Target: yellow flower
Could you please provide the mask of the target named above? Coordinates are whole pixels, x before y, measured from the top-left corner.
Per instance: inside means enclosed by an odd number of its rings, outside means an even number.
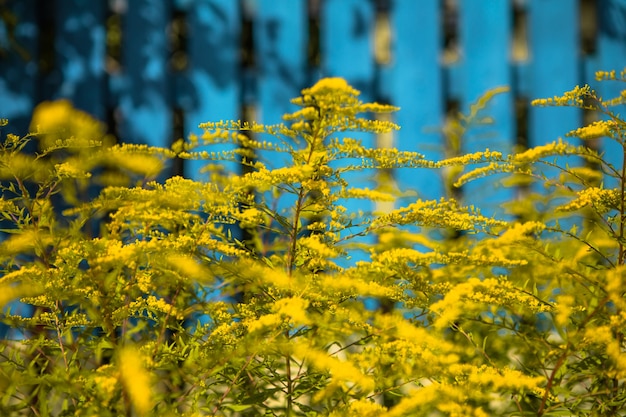
[[[596,71],[595,74],[595,78],[597,81],[610,80],[616,80],[616,73],[615,69],[610,71]]]
[[[551,98],[536,99],[531,102],[531,105],[536,106],[571,106],[582,107],[584,104],[583,98],[584,98],[592,94],[591,88],[587,85],[583,86],[584,87],[577,86],[573,89],[564,93],[562,96],[555,96]]]
[[[184,277],[199,280],[206,280],[211,274],[202,264],[192,257],[178,254],[172,254],[167,257],[167,262]]]
[[[352,384],[358,384],[364,392],[369,392],[374,389],[375,383],[373,379],[362,372],[351,362],[339,360],[326,352],[321,351],[311,346],[307,345],[303,342],[293,344],[293,355],[309,362],[312,367],[330,372],[333,383],[345,386]]]
[[[383,406],[368,399],[360,399],[352,402],[345,408],[335,410],[329,415],[332,417],[343,417],[347,416],[362,417],[378,417],[383,415],[387,409]]]
[[[567,151],[575,149],[575,148],[559,139],[557,142],[553,142],[545,145],[536,146],[525,151],[514,155],[511,161],[516,164],[524,164],[537,161],[547,156],[562,155],[566,153]]]
[[[119,366],[122,383],[138,415],[145,415],[153,408],[152,386],[150,373],[143,367],[143,358],[137,349],[133,347],[126,347],[121,350],[119,354]]]
[[[361,93],[359,91],[354,89],[349,85],[345,79],[337,77],[332,77],[330,78],[324,78],[320,80],[314,85],[311,88],[302,90],[302,95],[308,95],[331,94],[333,90],[337,90],[352,95],[357,96]]]
[[[600,121],[596,121],[586,126],[577,129],[567,133],[567,136],[573,137],[577,137],[583,140],[587,140],[596,139],[602,137],[612,137],[612,130],[616,124],[613,121],[601,120]]]
[[[554,318],[555,322],[559,327],[563,327],[567,325],[570,317],[574,310],[573,305],[574,307],[575,299],[573,296],[566,294],[557,296],[556,301],[556,313]]]
[[[98,390],[104,397],[106,401],[110,400],[119,386],[120,382],[118,376],[113,370],[111,365],[104,365],[95,370],[95,374],[92,379],[95,385]]]
[[[25,230],[20,233],[11,235],[8,239],[0,243],[0,254],[4,256],[9,256],[18,254],[28,252],[38,247],[44,246],[52,243],[52,238],[44,233],[33,230]]]
[[[322,242],[320,235],[315,234],[307,237],[300,238],[298,242],[302,247],[307,249],[313,253],[312,257],[313,256],[323,258],[332,258],[338,255],[337,250],[331,247],[326,243]]]
[[[30,130],[36,133],[41,140],[41,148],[46,149],[59,146],[82,147],[90,147],[99,144],[99,141],[105,139],[106,133],[106,128],[104,124],[98,121],[88,114],[82,111],[75,109],[68,100],[57,100],[59,101],[45,102],[38,105],[34,111],[31,123]]]
[[[23,288],[9,285],[0,285],[0,310],[7,304],[13,300],[23,295]]]
[[[516,242],[526,240],[533,237],[533,235],[538,234],[546,228],[545,224],[535,221],[528,222],[522,223],[517,222],[510,228],[503,233],[497,240],[497,245],[509,245]]]
[[[306,310],[309,304],[309,301],[298,297],[291,297],[289,298],[284,298],[279,300],[274,304],[273,309],[281,316],[290,318],[290,321],[297,325],[306,325],[311,323]]]
[[[564,205],[558,207],[558,211],[573,211],[590,206],[599,213],[606,213],[619,207],[619,191],[615,189],[604,189],[596,187],[590,187],[580,191],[575,199]]]

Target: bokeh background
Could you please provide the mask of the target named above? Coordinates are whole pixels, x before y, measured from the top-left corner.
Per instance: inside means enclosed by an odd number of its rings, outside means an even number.
[[[165,146],[190,133],[199,133],[198,124],[208,120],[253,119],[266,123],[278,123],[282,114],[294,110],[288,100],[323,76],[342,76],[362,92],[363,99],[395,104],[403,109],[392,117],[403,129],[391,137],[363,137],[366,144],[420,151],[431,159],[449,155],[451,146],[443,128],[450,116],[464,110],[491,87],[508,86],[511,91],[496,97],[485,112],[495,121],[488,131],[469,132],[460,150],[467,152],[488,148],[506,151],[517,145],[530,146],[545,143],[597,116],[570,109],[535,109],[528,106],[531,98],[555,96],[580,84],[589,83],[606,97],[618,94],[620,85],[597,85],[593,75],[596,70],[624,69],[626,54],[626,0],[0,0],[0,117],[11,120],[5,132],[27,134],[32,110],[42,101],[64,98],[103,121],[118,141]],[[417,189],[426,198],[442,195],[444,186],[430,173],[396,172],[395,179],[401,187]],[[189,177],[199,178],[200,163],[188,162],[172,169]],[[611,156],[611,144],[598,144]],[[511,198],[503,194],[495,200]]]

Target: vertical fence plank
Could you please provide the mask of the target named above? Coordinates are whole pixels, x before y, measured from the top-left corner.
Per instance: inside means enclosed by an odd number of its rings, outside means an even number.
[[[324,76],[339,76],[344,78],[354,87],[362,92],[364,100],[371,100],[374,94],[375,70],[373,51],[374,5],[372,1],[362,0],[326,0],[323,4],[321,22],[322,71]]]
[[[531,0],[529,4],[529,45],[531,60],[528,66],[529,84],[529,92],[531,99],[558,96],[578,85],[581,78],[579,62],[579,24],[554,25],[556,21],[579,22],[578,0]],[[528,115],[528,143],[530,147],[546,144],[564,136],[567,132],[580,126],[582,114],[581,109],[562,107],[530,107]],[[542,167],[542,172],[549,177],[558,176],[558,170]],[[580,163],[570,158],[557,158],[559,165]],[[546,192],[542,184],[537,184],[534,191]],[[568,221],[560,225],[566,227],[571,226]]]
[[[373,53],[374,5],[372,1],[356,0],[326,0],[321,11],[321,40],[320,44],[322,60],[322,72],[323,76],[343,77],[355,88],[361,91],[361,101],[372,101],[375,96],[374,88],[376,71]],[[375,172],[371,170],[365,170],[345,176],[350,186],[375,188],[376,183]],[[349,212],[356,213],[360,211],[368,212],[374,209],[371,202],[350,200],[343,202]],[[373,134],[349,133],[347,135],[360,139],[365,147],[375,147],[375,138]],[[352,253],[353,261],[362,260],[364,256],[359,253]],[[358,241],[367,244],[374,240],[369,236]],[[350,232],[361,231],[356,228]]]
[[[460,36],[462,59],[461,68],[462,110],[467,113],[470,104],[474,102],[488,90],[497,87],[511,85],[511,69],[509,61],[511,41],[512,19],[511,5],[509,1],[491,0],[461,0],[459,4],[460,8]],[[515,130],[512,93],[500,94],[491,101],[484,114],[494,118],[494,124],[485,128],[475,128],[470,130],[463,148],[463,152],[475,152],[486,148],[507,152],[511,150]],[[472,202],[482,207],[485,214],[492,214],[499,211],[499,205],[513,197],[513,191],[496,187],[493,176],[469,183],[464,189],[464,194],[472,196]]]
[[[594,76],[595,71],[609,71],[614,70],[618,73],[626,68],[626,63],[624,59],[626,55],[626,0],[599,0],[597,8],[599,13],[597,47],[596,56],[591,65],[588,83],[592,85],[603,99],[618,97],[624,88],[624,82],[606,81],[599,83],[595,81]],[[623,161],[623,151],[622,146],[614,141],[604,138],[601,144],[601,149],[604,153],[604,158],[618,169],[622,167]],[[605,187],[617,187],[617,180],[606,178]],[[623,110],[618,112],[624,115]]]
[[[395,147],[404,151],[417,151],[434,160],[441,158],[443,154],[442,134],[437,130],[442,126],[444,110],[442,80],[442,72],[440,60],[441,48],[440,9],[438,0],[429,0],[418,2],[411,0],[396,0],[392,3],[391,14],[391,26],[394,33],[392,51],[393,60],[389,74],[390,96],[391,103],[401,108],[395,117],[402,129],[396,133]],[[420,198],[427,199],[440,198],[443,194],[442,180],[434,170],[399,169],[395,174],[398,185],[403,190],[409,189],[416,190]]]
[[[167,34],[170,12],[170,0],[134,0],[129,2],[123,25],[122,46],[122,58],[123,74],[119,84],[119,108],[121,115],[119,130],[123,142],[145,143],[154,146],[168,146],[172,138],[172,118],[170,88],[171,75],[168,66],[168,58],[169,48]]]
[[[36,104],[37,96],[38,61],[39,57],[38,45],[39,27],[37,23],[37,13],[36,0],[11,1],[6,7],[7,18],[14,19],[14,27],[10,22],[0,21],[0,117],[9,119],[9,126],[3,129],[4,135],[8,132],[23,135],[27,133],[32,110]]]
[[[255,58],[257,63],[258,75],[257,79],[259,112],[260,119],[263,123],[272,124],[281,122],[282,114],[296,110],[290,103],[290,99],[297,97],[307,81],[307,5],[305,0],[259,0],[255,25]]]
[[[579,62],[579,24],[555,25],[556,21],[579,22],[578,0],[529,0],[529,45],[531,61],[528,66],[529,84],[529,93],[532,98],[540,98],[558,96],[578,85],[581,78]],[[580,125],[583,113],[580,109],[564,107],[530,107],[528,114],[528,143],[530,147],[542,145],[553,141]],[[556,158],[557,163],[562,166],[579,164],[581,160],[569,158]],[[560,173],[556,168],[540,167],[541,171],[549,178],[555,177]],[[575,223],[566,219],[560,219],[560,226],[568,229]],[[536,184],[533,191],[545,194],[547,190],[540,184]]]
[[[177,89],[178,101],[185,114],[184,124],[187,133],[191,132],[201,134],[198,130],[198,125],[205,121],[235,120],[239,119],[239,106],[241,90],[241,72],[239,66],[240,12],[238,2],[230,0],[198,0],[189,4],[186,10],[189,36],[188,45],[188,66]],[[199,171],[205,162],[192,160],[185,163],[185,176],[196,179],[200,179]],[[225,168],[232,172],[237,172],[238,168],[235,163],[226,163]],[[233,147],[223,146],[218,149],[213,146],[212,151],[225,151]]]
[[[37,88],[38,66],[39,53],[38,44],[39,29],[35,4],[36,0],[24,0],[17,2],[10,2],[7,8],[4,12],[14,19],[15,26],[8,26],[9,22],[0,21],[0,118],[9,119],[9,125],[0,129],[3,141],[7,133],[12,133],[22,136],[28,132],[32,110],[35,106],[38,94]],[[14,300],[3,307],[0,315],[9,310],[14,314],[28,316],[32,314],[33,306]],[[0,322],[0,339],[22,339],[24,334]],[[6,223],[0,219],[0,228],[15,227],[12,223]],[[7,237],[6,233],[0,231],[0,242]]]
[[[531,57],[528,74],[530,78],[529,87],[530,98],[553,97],[571,89],[580,82],[580,72],[578,64],[579,50],[579,26],[574,24],[560,25],[554,25],[556,21],[578,22],[579,18],[577,0],[529,0],[529,45]],[[578,109],[560,107],[550,108],[539,108],[531,107],[529,111],[529,146],[541,145],[554,140],[568,131],[579,126],[581,113]]]
[[[283,114],[295,111],[297,107],[290,103],[291,99],[299,96],[301,88],[306,87],[307,77],[307,2],[303,0],[258,0],[254,24],[254,56],[256,64],[257,108],[257,119],[266,125],[281,123]],[[275,201],[271,190],[265,194],[268,203],[274,204],[274,209],[292,219],[294,206],[297,199],[295,195],[282,193],[279,200]],[[271,151],[257,150],[257,156],[271,169],[281,168],[292,163],[289,156]],[[278,139],[268,135],[259,135],[258,140],[265,140],[271,143],[279,143]],[[272,241],[275,237],[265,235],[261,240]]]
[[[49,79],[51,92],[50,97],[70,99],[76,107],[88,112],[98,119],[103,120],[106,114],[105,71],[104,65],[106,46],[105,20],[106,12],[106,3],[87,0],[59,0],[56,5],[55,24],[56,29],[55,38],[55,68]]]

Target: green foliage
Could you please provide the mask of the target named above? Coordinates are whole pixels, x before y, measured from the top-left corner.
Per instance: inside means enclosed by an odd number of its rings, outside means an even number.
[[[33,134],[23,139],[9,133],[0,148],[1,224],[6,237],[0,244],[0,320],[26,337],[0,344],[0,410],[2,415],[75,416],[323,415],[356,416],[619,415],[626,405],[624,338],[626,315],[623,296],[626,168],[609,165],[595,150],[561,141],[508,155],[492,150],[430,162],[417,153],[365,148],[355,136],[360,132],[386,133],[398,128],[393,122],[372,120],[363,115],[395,111],[392,106],[359,102],[357,91],[340,78],[323,79],[292,101],[300,109],[275,126],[235,122],[205,123],[205,133],[164,150],[134,145],[112,145],[100,124],[63,102],[42,104],[33,115]],[[408,190],[354,188],[345,177],[355,170],[452,167],[456,186],[493,173],[508,174],[507,184],[548,183],[548,194],[528,193],[526,205],[517,204],[502,220],[483,216],[477,208],[451,199],[419,201],[384,212],[348,212],[346,200],[397,202]],[[537,104],[573,105],[602,112],[608,118],[568,134],[586,140],[603,136],[624,146],[625,122],[612,111],[626,96],[605,102],[586,86]],[[205,160],[208,182],[176,177],[157,182],[159,171],[175,158]],[[597,168],[558,166],[554,156],[581,158]],[[32,317],[15,310],[9,302],[18,298],[35,309]],[[244,168],[241,175],[219,169],[224,161],[239,161]],[[601,175],[614,177],[619,186],[605,190]],[[564,231],[558,223],[566,213],[576,226]],[[23,150],[36,137],[40,150],[32,156]],[[455,141],[461,142],[466,123],[455,126]],[[374,236],[375,244],[361,245],[360,236]],[[348,257],[360,250],[364,260],[350,263]],[[214,144],[230,146],[230,151],[210,151]],[[378,300],[380,308],[366,308],[366,300]],[[609,72],[599,77],[625,80]]]

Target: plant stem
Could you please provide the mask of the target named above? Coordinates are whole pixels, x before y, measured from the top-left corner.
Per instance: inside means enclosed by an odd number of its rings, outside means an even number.
[[[620,191],[619,220],[619,233],[618,237],[619,249],[619,253],[617,261],[618,265],[624,265],[624,223],[626,223],[626,210],[624,206],[624,198],[626,195],[626,147],[621,140],[622,144],[622,170],[620,178]]]
[[[296,250],[297,246],[297,241],[299,230],[298,224],[299,224],[302,211],[302,207],[307,193],[302,184],[300,184],[297,200],[294,209],[294,219],[290,236],[290,245],[287,257],[287,273],[290,277],[294,267]],[[311,163],[310,162],[315,150],[315,144],[318,139],[319,128],[318,131],[312,138],[310,145],[309,152],[306,158],[306,164]]]
[[[304,200],[305,194],[304,188],[301,186],[298,193],[298,196],[294,210],[294,220],[292,229],[290,235],[290,246],[289,251],[287,257],[287,273],[290,277],[292,273],[295,261],[295,256],[297,245],[297,238],[299,230],[298,225],[300,221],[302,206]]]
[[[245,363],[239,370],[233,378],[231,384],[227,387],[225,391],[213,409],[213,415],[215,415],[228,395],[236,384],[239,378],[242,374],[248,367],[254,358],[256,354],[251,354],[247,359]]]
[[[286,415],[291,417],[293,409],[293,382],[291,376],[291,365],[290,356],[288,353],[286,356],[286,366],[287,388],[287,406]]]

